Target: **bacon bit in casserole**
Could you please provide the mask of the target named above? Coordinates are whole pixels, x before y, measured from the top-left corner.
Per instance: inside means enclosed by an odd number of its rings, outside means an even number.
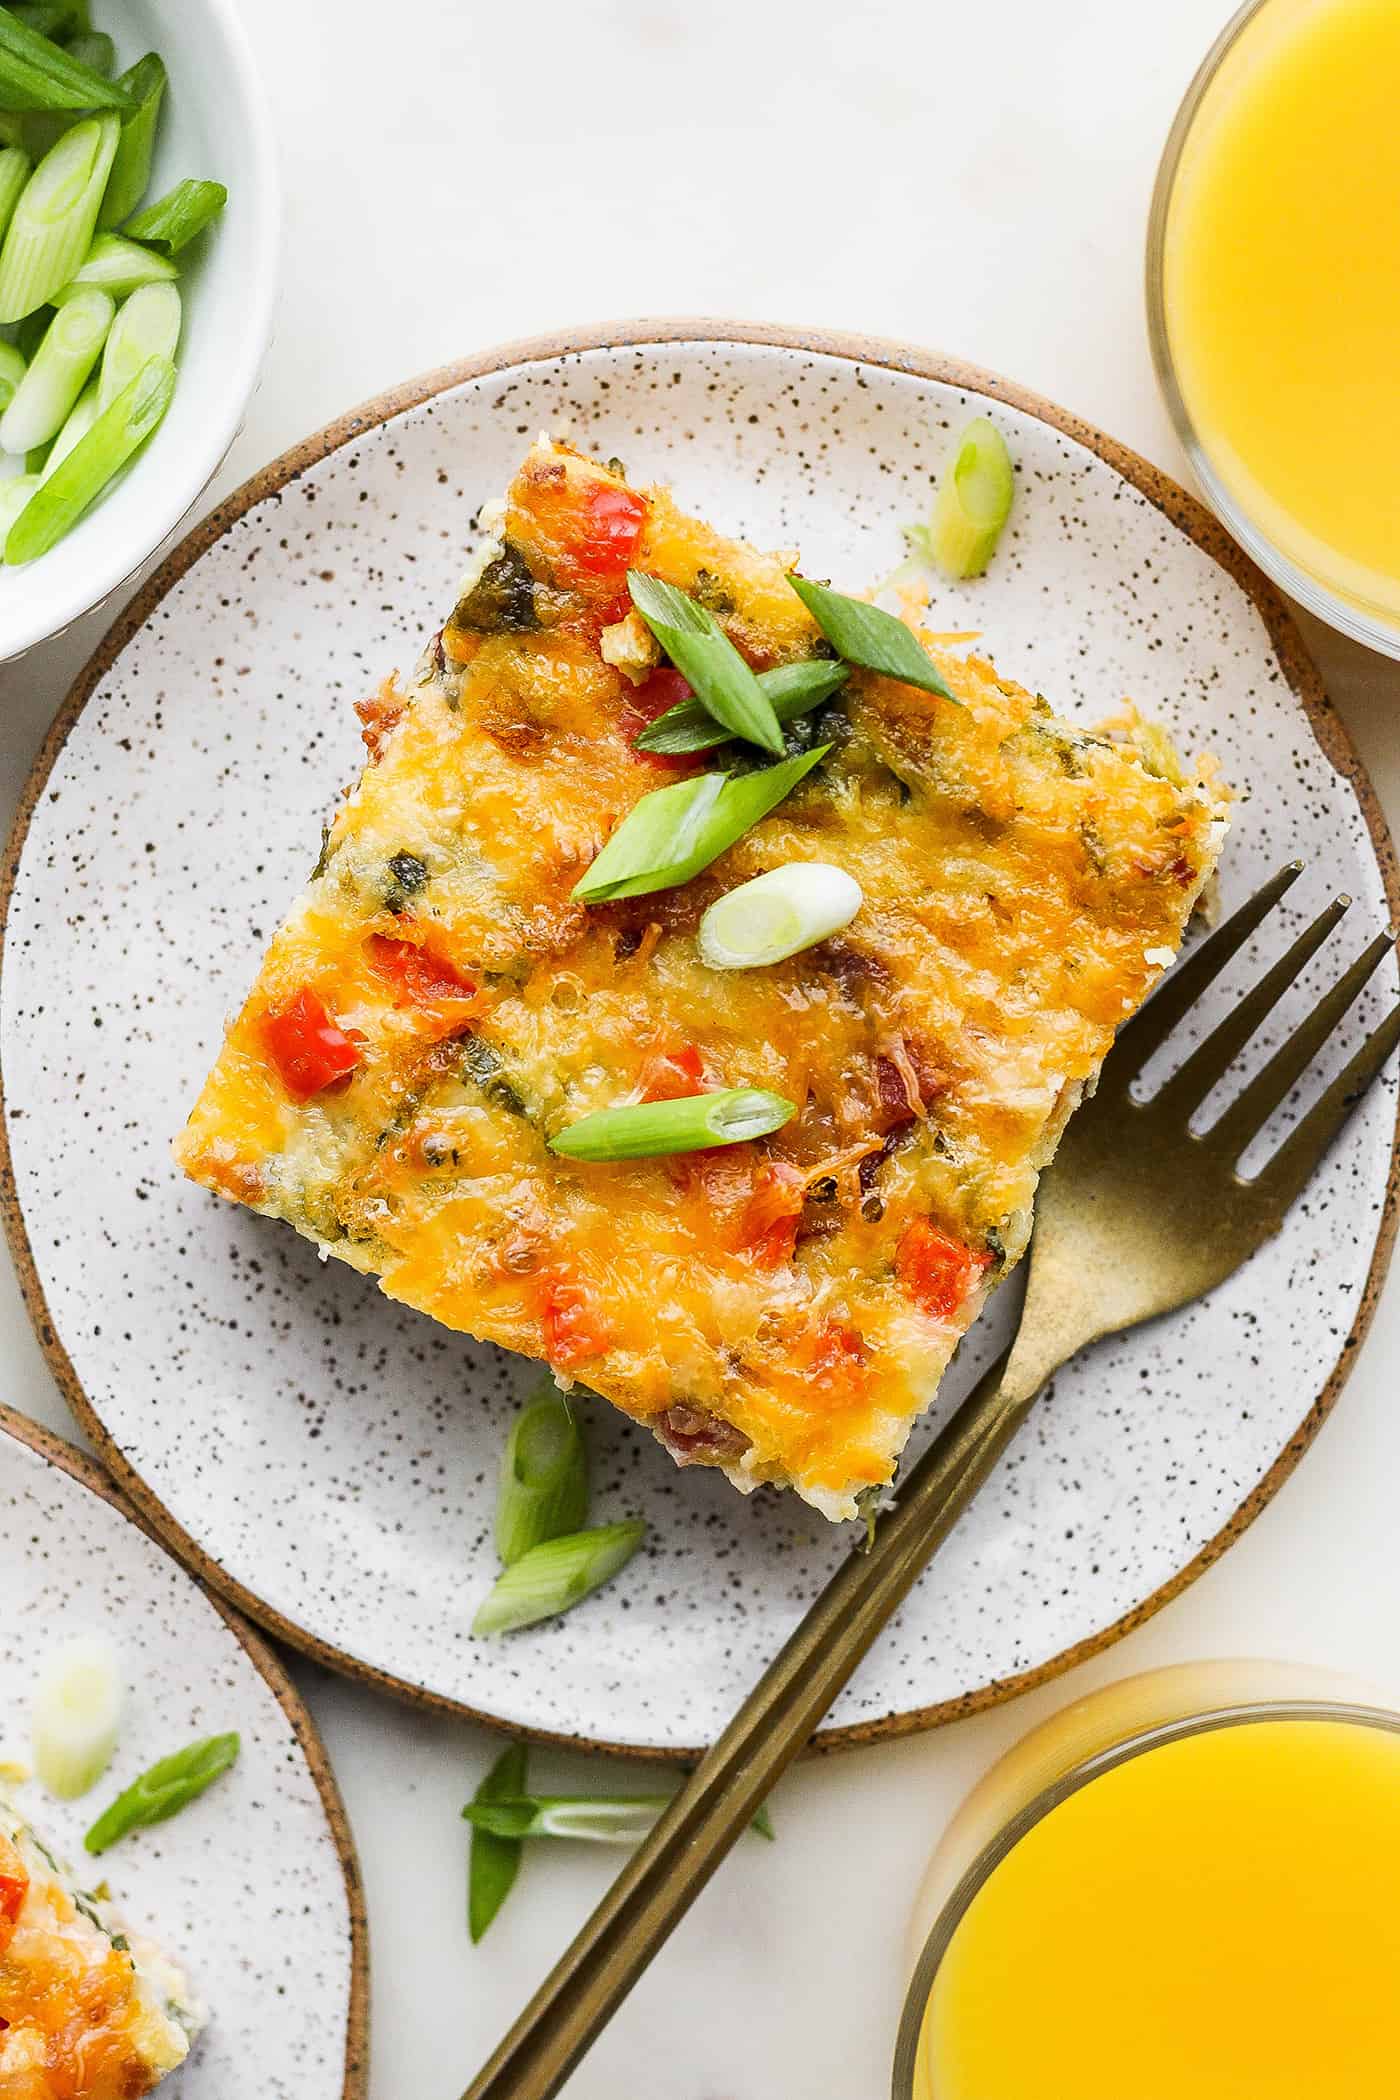
[[[449,1003],[458,1006],[475,998],[477,986],[458,972],[450,963],[433,957],[423,945],[373,934],[366,944],[372,968],[395,987],[396,1003],[429,1006]]]
[[[990,1265],[991,1257],[985,1252],[977,1252],[943,1234],[927,1220],[910,1223],[901,1236],[896,1249],[895,1266],[900,1281],[908,1295],[932,1318],[949,1319],[957,1312],[982,1271]]]
[[[828,1318],[816,1332],[812,1343],[809,1361],[812,1377],[823,1386],[864,1388],[872,1355],[860,1334],[846,1322]]]
[[[886,1053],[877,1060],[882,1107],[889,1091],[883,1068],[890,1067],[902,1090],[906,1114],[901,1114],[897,1120],[925,1119],[926,1113],[921,1076],[906,1038],[900,1036],[891,1041]]]
[[[288,1092],[300,1101],[306,1100],[348,1078],[362,1060],[357,1040],[335,1023],[316,993],[304,987],[289,1003],[265,1016],[264,1033],[269,1053]]]
[[[694,1097],[706,1090],[703,1057],[696,1046],[682,1042],[670,1042],[659,1036],[653,1043],[643,1063],[639,1077],[639,1100],[644,1103]]]
[[[760,1268],[774,1270],[792,1260],[806,1194],[807,1178],[799,1168],[781,1160],[766,1160],[761,1166],[740,1222],[740,1246]]]
[[[372,698],[355,703],[355,711],[362,723],[362,739],[370,755],[371,762],[377,763],[382,756],[385,743],[405,711],[407,701],[397,690],[394,674],[390,674]]]
[[[726,1463],[739,1458],[750,1446],[751,1439],[733,1424],[716,1415],[678,1403],[658,1417],[654,1424],[657,1433],[679,1465]]]
[[[611,1338],[607,1323],[592,1301],[592,1294],[581,1280],[556,1267],[540,1276],[537,1287],[538,1316],[541,1324],[546,1357],[550,1363],[566,1370],[597,1357],[609,1347]]]

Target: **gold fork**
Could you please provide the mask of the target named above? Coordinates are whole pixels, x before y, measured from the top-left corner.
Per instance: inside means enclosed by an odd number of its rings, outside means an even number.
[[[1053,1166],[1041,1180],[1022,1319],[1012,1348],[979,1382],[899,1488],[895,1509],[882,1517],[872,1549],[849,1555],[462,2099],[550,2100],[666,1939],[813,1731],[1018,1430],[1049,1376],[1085,1344],[1191,1302],[1221,1282],[1281,1226],[1286,1212],[1400,1039],[1400,1004],[1393,1008],[1253,1179],[1240,1178],[1239,1159],[1327,1041],[1389,948],[1394,935],[1377,936],[1202,1136],[1189,1121],[1341,917],[1351,900],[1336,898],[1148,1102],[1134,1100],[1132,1082],[1302,871],[1295,862],[1284,868],[1189,957],[1119,1035],[1095,1094],[1070,1121]]]

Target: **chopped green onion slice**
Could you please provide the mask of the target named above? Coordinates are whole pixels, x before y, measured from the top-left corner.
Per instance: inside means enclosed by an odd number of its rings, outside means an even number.
[[[175,384],[175,369],[169,360],[153,358],[96,421],[54,472],[31,497],[23,512],[10,528],[4,544],[4,561],[17,565],[37,558],[58,542],[156,428],[167,409]]]
[[[922,647],[902,621],[878,607],[843,595],[793,573],[788,580],[810,611],[822,632],[846,662],[931,692],[949,700],[957,700]]]
[[[123,109],[128,105],[125,92],[45,36],[24,24],[8,9],[0,5],[0,104],[10,111],[85,109]]]
[[[727,1089],[661,1101],[630,1104],[595,1112],[562,1129],[549,1143],[551,1150],[563,1156],[596,1163],[665,1156],[754,1140],[783,1126],[796,1112],[795,1104],[778,1094],[760,1089]]]
[[[168,282],[146,285],[129,295],[118,311],[105,345],[99,384],[100,407],[105,409],[129,384],[149,358],[173,359],[178,342],[183,309],[178,287]]]
[[[104,231],[96,236],[82,264],[68,283],[53,294],[51,303],[57,306],[67,303],[79,290],[90,285],[106,291],[118,301],[147,283],[174,281],[178,275],[178,266],[166,257],[123,236]]]
[[[611,1844],[632,1844],[647,1836],[674,1797],[662,1794],[604,1796],[588,1795],[533,1796],[521,1789],[515,1796],[500,1794],[484,1800],[480,1793],[461,1813],[478,1834],[491,1833],[501,1841],[552,1838]],[[771,1841],[775,1833],[765,1806],[753,1816],[750,1828]]]
[[[178,184],[166,195],[128,221],[123,229],[128,237],[149,243],[168,256],[178,253],[221,213],[227,201],[228,192],[224,185],[215,181],[187,179]]]
[[[559,1537],[536,1546],[503,1571],[473,1620],[473,1635],[491,1636],[522,1628],[569,1610],[617,1574],[639,1548],[647,1528],[643,1520],[628,1520]]]
[[[123,119],[120,137],[98,219],[99,227],[109,228],[119,224],[138,208],[149,181],[156,129],[167,80],[166,69],[158,53],[148,53],[119,77],[118,85],[126,91],[132,106],[130,114]]]
[[[241,1742],[236,1732],[201,1739],[153,1765],[113,1801],[87,1832],[84,1841],[87,1852],[98,1855],[131,1831],[167,1820],[195,1799],[236,1762]]]
[[[62,136],[39,163],[16,206],[0,251],[0,321],[18,321],[45,304],[73,276],[87,254],[120,132],[118,117],[107,114],[76,124]]]
[[[13,344],[0,342],[0,415],[7,408],[27,370],[25,358]]]
[[[774,765],[741,775],[703,774],[640,797],[571,892],[578,901],[598,902],[675,887],[691,879],[768,814],[831,748],[824,744]]]
[[[42,1784],[60,1799],[74,1799],[88,1791],[107,1769],[117,1742],[123,1698],[120,1664],[111,1643],[94,1637],[72,1640],[48,1656],[41,1668],[31,1715],[34,1764]]]
[[[496,1801],[521,1796],[528,1782],[526,1746],[518,1743],[507,1746],[481,1782],[464,1816],[473,1821],[470,1849],[468,1889],[468,1924],[473,1945],[479,1942],[514,1886],[522,1855],[520,1840],[498,1834],[476,1823],[471,1811],[485,1808]]]
[[[754,673],[710,612],[676,587],[632,569],[626,578],[634,605],[678,671],[685,677],[705,710],[730,733],[756,743],[778,757],[784,750],[782,731],[772,705]]]
[[[100,76],[109,81],[115,67],[116,53],[113,39],[104,32],[87,30],[67,38],[64,47],[70,59]]]
[[[0,482],[0,552],[11,526],[27,506],[29,500],[40,484],[40,475],[36,470]]]
[[[496,1546],[502,1562],[508,1567],[539,1542],[583,1528],[588,1514],[588,1470],[585,1444],[570,1402],[552,1383],[546,1383],[514,1421],[503,1454],[495,1521]]]
[[[39,473],[40,481],[47,480],[93,425],[99,412],[98,385],[94,379],[88,385],[73,408],[58,435],[52,442]]]
[[[847,680],[850,669],[843,663],[816,659],[778,666],[758,675],[758,682],[782,725],[816,708]],[[726,741],[731,733],[719,724],[699,700],[693,697],[679,702],[658,717],[632,740],[637,748],[670,756],[708,749]]]
[[[962,579],[983,574],[996,547],[1011,510],[1014,492],[1014,469],[1003,435],[987,417],[977,417],[961,432],[956,451],[938,485],[929,532],[929,549],[935,562],[951,579]]]
[[[116,308],[109,294],[90,287],[66,305],[54,317],[0,423],[0,450],[22,454],[47,444],[59,433],[84,387],[106,340]]]
[[[860,886],[847,871],[826,863],[796,861],[776,867],[726,893],[706,910],[699,925],[698,946],[702,960],[713,969],[738,969],[773,965],[818,943],[850,923],[864,902]]]
[[[32,173],[32,164],[26,151],[18,143],[0,147],[0,238],[4,235],[15,209]]]

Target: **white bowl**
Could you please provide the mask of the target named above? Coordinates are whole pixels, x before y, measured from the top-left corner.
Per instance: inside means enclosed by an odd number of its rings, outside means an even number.
[[[234,0],[183,0],[175,7],[152,0],[97,0],[94,23],[115,38],[120,70],[153,48],[161,53],[170,75],[148,197],[156,198],[184,176],[220,179],[230,191],[225,213],[187,254],[179,282],[185,301],[177,390],[162,426],[137,463],[50,553],[21,568],[0,567],[0,661],[8,660],[67,626],[132,574],[191,508],[218,467],[241,424],[269,337],[277,274],[279,211],[275,148],[263,94]]]

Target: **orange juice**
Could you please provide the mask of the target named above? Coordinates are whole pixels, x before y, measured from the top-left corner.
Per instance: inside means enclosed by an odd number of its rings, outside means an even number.
[[[920,2040],[915,2088],[920,2100],[1396,2100],[1400,2080],[1400,1731],[1318,1712],[1307,1717],[1248,1718],[1167,1739],[1090,1778],[1030,1826],[984,1880],[957,1924],[936,1971]]]
[[[1400,6],[1396,0],[1266,0],[1224,54],[1189,123],[1171,187],[1162,236],[1161,293],[1168,353],[1185,416],[1227,499],[1295,570],[1382,623],[1400,628]]]

